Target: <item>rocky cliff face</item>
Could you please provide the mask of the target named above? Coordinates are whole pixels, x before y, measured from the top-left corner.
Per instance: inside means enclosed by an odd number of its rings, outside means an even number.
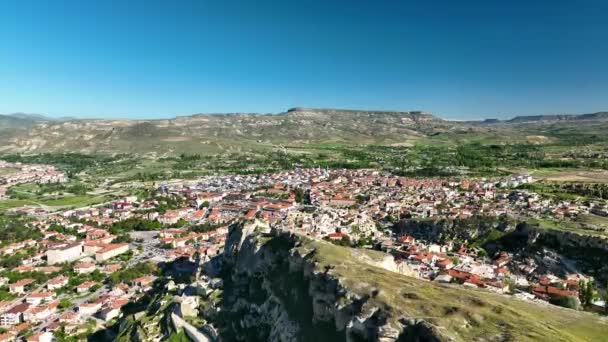
[[[608,238],[598,235],[591,235],[579,233],[574,231],[570,232],[561,230],[544,229],[524,222],[518,222],[512,219],[473,217],[465,220],[449,220],[445,219],[420,221],[412,220],[405,220],[398,223],[393,227],[393,231],[398,234],[407,234],[430,241],[455,240],[468,241],[482,238],[494,230],[508,236],[524,240],[528,245],[541,244],[561,249],[576,248],[587,248],[608,251]]]
[[[513,232],[517,226],[514,221],[504,218],[474,217],[464,220],[451,220],[445,219],[416,221],[418,220],[406,220],[399,222],[393,227],[393,231],[398,234],[408,234],[420,239],[438,242],[449,240],[469,241],[481,238],[494,230],[504,233]]]
[[[264,233],[257,230],[254,224],[232,227],[224,255],[225,282],[222,323],[222,335],[227,339],[269,341],[446,341],[434,327],[424,321],[402,317],[392,317],[392,307],[376,306],[370,301],[378,292],[373,290],[363,295],[354,293],[337,277],[332,275],[331,267],[319,268],[313,258],[315,251],[303,249],[301,243],[302,237],[275,231]]]
[[[524,223],[517,225],[517,233],[522,234],[527,236],[529,244],[542,244],[562,249],[574,248],[593,249],[597,249],[608,253],[608,238],[597,235],[588,235],[575,232],[569,232],[543,229]]]
[[[513,220],[481,218],[474,218],[466,220],[404,221],[397,223],[393,229],[397,234],[408,234],[427,241],[442,242],[451,240],[472,242],[477,241],[479,246],[483,247],[491,253],[501,250],[519,251],[534,250],[538,248],[546,248],[557,251],[562,255],[575,260],[583,271],[601,280],[605,280],[608,272],[608,238],[598,235],[591,235],[560,230],[546,229],[524,222],[517,222]]]
[[[525,241],[524,246],[535,247],[544,247],[552,249],[567,257],[576,261],[581,270],[588,274],[593,276],[598,282],[605,283],[608,279],[608,238],[604,236],[594,235],[588,235],[575,232],[571,232],[543,229],[522,222],[513,233],[514,238],[520,241]]]
[[[396,265],[387,260],[382,252],[342,247],[281,231],[272,231],[260,224],[255,222],[232,225],[224,254],[220,257],[220,275],[223,280],[223,289],[215,288],[212,293],[202,294],[197,284],[191,289],[200,296],[199,317],[216,328],[222,341],[468,341],[589,341],[602,340],[608,327],[608,322],[592,314],[546,305],[539,305],[484,291],[435,283],[398,274]],[[90,339],[104,341],[156,341],[160,339],[179,338],[184,334],[173,327],[171,316],[177,304],[173,293],[161,278],[152,291],[137,301],[123,308],[123,318],[116,325]],[[165,269],[165,273],[186,287],[194,285],[183,274],[190,274],[189,268],[174,264]],[[520,227],[512,232],[525,240],[539,238]]]

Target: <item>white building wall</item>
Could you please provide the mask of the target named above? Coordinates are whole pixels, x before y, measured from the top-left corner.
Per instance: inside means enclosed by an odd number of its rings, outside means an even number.
[[[50,265],[74,261],[81,257],[83,249],[82,245],[77,245],[64,249],[52,249],[47,251],[47,263]]]

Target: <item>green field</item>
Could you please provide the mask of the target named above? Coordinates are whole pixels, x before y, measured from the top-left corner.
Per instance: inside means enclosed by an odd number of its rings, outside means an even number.
[[[51,207],[82,207],[102,203],[108,201],[109,197],[99,196],[81,195],[83,196],[69,196],[53,199],[48,199],[39,201],[29,200],[0,200],[0,210],[4,210],[9,209],[26,206],[36,206],[40,207],[44,206]]]
[[[532,175],[539,178],[549,181],[562,182],[577,182],[608,183],[608,170],[599,169],[599,170],[580,168],[557,168],[555,169],[543,169],[533,170]]]
[[[579,218],[571,219],[563,219],[561,220],[548,218],[540,219],[531,219],[526,222],[535,225],[542,229],[554,230],[585,235],[608,237],[608,226],[606,226],[606,222],[603,218],[593,215],[586,215]],[[598,222],[604,222],[603,224],[597,225]],[[590,227],[590,223],[594,225],[594,228]]]
[[[20,170],[16,168],[12,168],[8,167],[9,168],[0,168],[0,176],[7,175],[18,171]]]

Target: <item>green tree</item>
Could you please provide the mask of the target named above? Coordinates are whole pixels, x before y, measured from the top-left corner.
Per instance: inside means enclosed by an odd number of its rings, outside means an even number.
[[[593,281],[588,281],[587,284],[586,297],[586,301],[587,305],[591,305],[595,297],[595,285]]]
[[[608,282],[607,280],[606,287],[602,293],[602,299],[604,303],[604,313],[607,314],[608,314]]]
[[[577,310],[578,309],[580,305],[580,301],[575,297],[567,296],[554,296],[550,298],[549,302],[555,305]]]
[[[581,305],[584,307],[591,305],[595,295],[595,286],[593,281],[591,280],[587,281],[581,280],[579,282],[579,297]]]
[[[64,298],[60,300],[59,305],[58,305],[60,309],[65,309],[69,308],[73,306],[73,304],[69,299],[65,298]]]

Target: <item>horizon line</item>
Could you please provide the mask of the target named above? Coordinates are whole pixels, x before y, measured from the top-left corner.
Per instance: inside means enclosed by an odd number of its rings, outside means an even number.
[[[78,121],[93,120],[97,121],[108,120],[149,121],[175,120],[179,118],[184,118],[196,116],[219,116],[242,115],[280,115],[300,111],[340,111],[363,112],[392,113],[422,114],[431,115],[446,121],[477,121],[481,122],[489,120],[508,121],[520,117],[559,116],[577,116],[603,113],[607,113],[608,110],[600,110],[581,113],[552,113],[515,115],[500,119],[496,116],[492,117],[490,116],[478,117],[477,119],[457,118],[445,118],[436,114],[432,111],[416,110],[363,109],[347,108],[328,108],[306,107],[296,106],[280,112],[239,112],[235,111],[219,112],[202,112],[187,114],[178,114],[171,116],[163,116],[156,118],[133,118],[128,115],[123,116],[119,115],[117,116],[111,115],[105,118],[96,116],[86,117],[75,115],[59,115],[44,113],[12,112],[13,113],[0,113],[0,116],[6,116],[16,118],[21,118],[18,116],[27,116],[31,118],[37,117],[41,117],[41,121],[47,121],[43,119],[51,119],[48,121]]]

